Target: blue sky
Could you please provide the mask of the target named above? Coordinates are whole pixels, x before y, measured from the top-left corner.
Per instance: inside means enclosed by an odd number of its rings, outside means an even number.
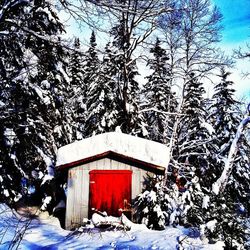
[[[223,21],[222,23],[224,27],[223,32],[222,44],[233,45],[250,40],[250,0],[211,0],[214,4],[218,6],[220,10],[223,15]],[[71,18],[67,23],[72,26],[68,29],[69,35],[79,34],[78,26]],[[85,35],[88,41],[91,31],[86,34],[86,30],[84,30]],[[70,17],[68,16],[66,20]]]
[[[246,43],[250,43],[250,0],[212,0],[219,8],[223,15],[223,19],[222,24],[224,28],[222,32],[222,40],[220,46],[230,55],[234,49],[238,49],[240,47],[244,49]],[[246,60],[237,60],[235,69],[231,69],[232,75],[230,76],[230,80],[234,81],[235,85],[234,86],[237,91],[236,93],[239,99],[243,98],[242,97],[246,99],[246,103],[250,101],[250,78],[242,78],[242,73],[246,72],[250,70],[250,59]]]
[[[243,42],[249,40],[250,40],[250,0],[213,0],[213,1],[220,9],[224,17],[223,20],[223,24],[224,28],[223,33],[223,43],[236,43]]]

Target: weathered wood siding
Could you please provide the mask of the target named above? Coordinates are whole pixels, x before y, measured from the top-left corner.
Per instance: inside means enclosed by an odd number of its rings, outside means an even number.
[[[130,165],[106,158],[99,160],[89,163],[73,168],[68,171],[68,188],[67,193],[66,216],[66,228],[70,229],[81,225],[83,218],[88,218],[89,196],[89,171],[94,170],[131,170],[133,171],[132,178],[132,200],[141,192],[143,187],[144,181],[147,175],[148,174],[153,174],[151,173],[136,167]]]

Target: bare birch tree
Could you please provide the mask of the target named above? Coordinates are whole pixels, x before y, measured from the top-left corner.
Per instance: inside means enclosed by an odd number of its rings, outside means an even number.
[[[239,143],[239,141],[243,133],[244,129],[246,129],[248,124],[250,123],[250,104],[249,102],[248,109],[248,116],[247,116],[241,121],[239,125],[234,139],[232,142],[229,152],[228,156],[225,162],[225,166],[221,175],[212,186],[213,192],[217,195],[221,192],[223,192],[228,182],[230,176],[232,172],[234,164],[234,161],[240,146]]]
[[[181,113],[186,112],[182,109],[185,102],[186,86],[190,80],[190,76],[194,75],[197,80],[202,82],[209,77],[213,70],[222,66],[230,64],[230,60],[223,55],[223,53],[216,45],[220,40],[221,23],[222,16],[216,6],[212,7],[210,0],[180,0],[175,2],[170,6],[173,11],[161,17],[159,24],[165,38],[166,48],[170,59],[169,62],[169,67],[172,73],[172,84],[173,86],[177,85],[179,92],[179,103],[178,112]],[[177,137],[180,132],[180,124],[182,119],[188,119],[184,116],[176,116],[171,143],[172,145],[176,144]]]

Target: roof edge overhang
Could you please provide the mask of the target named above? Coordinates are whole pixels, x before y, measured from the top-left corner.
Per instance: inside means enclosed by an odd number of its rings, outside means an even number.
[[[131,165],[154,173],[163,175],[165,172],[165,167],[157,165],[143,161],[121,154],[117,153],[113,151],[107,151],[105,152],[75,161],[61,165],[57,166],[57,170],[63,170],[72,168],[80,165],[89,163],[98,160],[105,158],[108,158],[114,160]]]

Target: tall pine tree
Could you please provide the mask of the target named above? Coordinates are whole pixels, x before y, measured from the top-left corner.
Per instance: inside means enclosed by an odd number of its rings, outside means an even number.
[[[85,127],[85,132],[87,136],[97,133],[101,133],[114,131],[119,124],[119,114],[121,111],[121,102],[119,98],[119,89],[117,79],[116,80],[117,67],[114,61],[114,55],[111,50],[110,45],[108,43],[105,49],[104,56],[99,69],[95,72],[95,76],[92,81],[89,87],[87,105],[87,111]]]
[[[63,28],[50,1],[41,0],[39,1],[12,1],[5,6],[1,6],[5,12],[3,17],[1,29],[5,30],[5,35],[1,37],[1,83],[1,103],[4,108],[1,112],[1,127],[0,131],[1,153],[1,184],[0,194],[1,200],[11,203],[35,189],[37,193],[47,181],[53,178],[53,169],[55,158],[56,147],[70,141],[70,128],[66,124],[68,115],[64,105],[66,95],[64,91],[69,87],[67,75],[65,70],[64,53],[57,35],[63,33]]]
[[[210,199],[211,189],[211,184],[216,178],[216,161],[215,157],[216,149],[214,145],[215,140],[214,131],[212,127],[206,119],[208,115],[205,109],[205,101],[203,97],[205,91],[203,85],[195,75],[191,72],[185,86],[182,109],[182,116],[178,128],[178,139],[173,152],[174,163],[180,166],[179,175],[185,179],[188,196],[188,203],[185,198],[180,205],[185,212],[183,216],[183,222],[187,222],[194,226],[198,226],[206,223],[211,219],[209,214],[206,213],[207,206],[206,201]]]
[[[241,246],[237,244],[243,244],[245,239],[243,222],[243,218],[246,217],[249,212],[250,207],[248,198],[250,181],[249,168],[250,164],[249,151],[249,142],[243,133],[238,146],[239,148],[237,155],[235,157],[234,167],[228,183],[223,193],[219,194],[219,196],[215,198],[216,204],[214,207],[214,214],[218,215],[217,229],[213,236],[223,240],[224,240],[228,249],[232,249]],[[221,175],[228,156],[231,144],[236,134],[237,128],[242,118],[239,114],[238,109],[239,103],[235,100],[234,95],[233,82],[228,79],[230,72],[227,72],[223,67],[219,76],[221,81],[215,86],[215,92],[212,98],[213,102],[210,108],[210,118],[216,133],[217,141],[217,149],[216,160],[217,172],[215,172],[217,179]]]
[[[97,45],[96,40],[96,36],[94,31],[93,30],[90,39],[89,48],[87,52],[86,53],[86,60],[84,68],[84,81],[85,85],[89,88],[89,87],[94,80],[95,80],[96,74],[100,65],[99,59],[97,53],[96,47]]]
[[[153,72],[147,77],[147,82],[145,85],[143,92],[143,98],[145,103],[143,103],[143,107],[150,110],[145,113],[145,118],[148,124],[149,138],[156,141],[167,143],[169,143],[172,132],[173,124],[173,116],[164,114],[164,112],[173,113],[176,109],[176,99],[171,89],[171,76],[167,64],[168,58],[165,50],[161,46],[158,37],[154,46],[150,51],[154,57],[148,61],[148,65]]]
[[[82,139],[84,136],[84,131],[85,117],[86,107],[87,85],[85,84],[84,77],[85,77],[84,70],[85,61],[86,59],[81,49],[80,40],[79,38],[75,38],[74,43],[74,50],[70,53],[69,72],[71,80],[71,85],[70,98],[69,105],[73,105],[73,115],[74,123],[73,130],[74,138],[78,139]]]

